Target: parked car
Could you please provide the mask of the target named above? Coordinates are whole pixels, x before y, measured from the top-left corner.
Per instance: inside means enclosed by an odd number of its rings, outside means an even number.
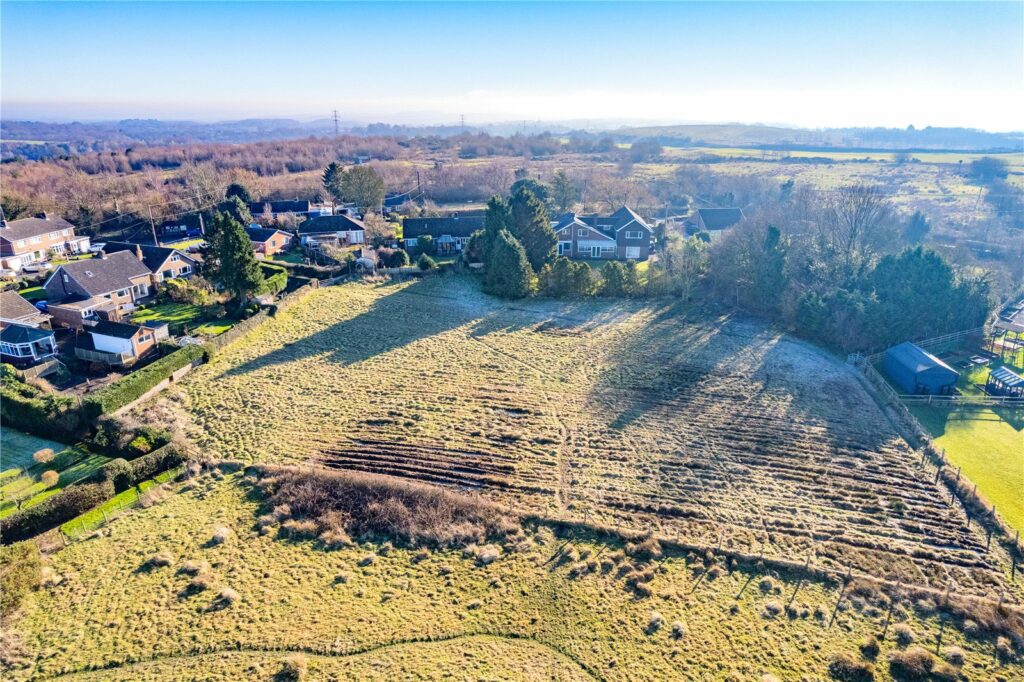
[[[202,251],[206,249],[209,245],[206,241],[204,241],[191,245],[186,248],[186,252],[191,253],[197,253]]]
[[[93,243],[89,249],[90,253],[97,254],[105,248],[106,244],[101,242],[102,243]]]
[[[29,273],[39,273],[46,272],[52,270],[51,264],[47,263],[35,263],[27,265],[22,268],[24,272]]]

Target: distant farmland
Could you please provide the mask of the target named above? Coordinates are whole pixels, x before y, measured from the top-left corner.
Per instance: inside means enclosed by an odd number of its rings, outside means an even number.
[[[314,461],[330,467],[385,473],[487,493],[530,511],[633,529],[647,529],[702,545],[804,561],[844,572],[847,568],[939,586],[952,582],[979,594],[997,595],[1009,564],[996,545],[987,553],[985,536],[976,523],[967,530],[964,514],[919,463],[846,367],[821,351],[751,321],[705,315],[668,304],[534,302],[510,305],[484,297],[470,281],[450,276],[403,284],[353,284],[321,290],[198,369],[183,387],[193,437],[207,452],[250,460]]]

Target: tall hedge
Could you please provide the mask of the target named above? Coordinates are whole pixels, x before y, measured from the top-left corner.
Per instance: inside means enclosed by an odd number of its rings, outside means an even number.
[[[205,350],[199,345],[188,345],[165,356],[138,370],[134,371],[110,385],[90,395],[83,403],[84,410],[92,419],[121,408],[139,398],[174,372],[205,356]]]
[[[4,364],[0,370],[0,417],[5,425],[42,437],[61,441],[70,444],[78,442],[83,422],[80,412],[72,399],[46,392],[22,380],[11,365]]]
[[[62,524],[77,517],[113,497],[115,493],[112,480],[96,483],[78,483],[67,487],[55,495],[36,505],[14,513],[0,520],[0,540],[4,545],[25,540]]]
[[[277,294],[286,289],[288,282],[288,271],[282,267],[261,262],[260,266],[264,275],[264,279],[263,283],[257,292],[259,294]]]

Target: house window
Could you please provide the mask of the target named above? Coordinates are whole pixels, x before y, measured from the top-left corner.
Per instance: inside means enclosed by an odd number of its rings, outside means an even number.
[[[625,236],[626,240],[639,239],[643,239],[643,231],[626,231]]]
[[[174,254],[171,256],[171,260],[175,262],[179,261],[180,260],[180,256],[178,254]]]
[[[588,230],[584,228],[581,228],[577,230],[577,236],[582,237],[583,237],[587,236],[588,232]]]
[[[128,296],[129,294],[129,289],[123,289],[116,292],[116,296],[121,297]]]
[[[70,230],[68,229],[64,229],[61,234],[66,237],[69,236],[70,236]]]
[[[37,237],[34,237],[30,238],[29,243],[32,244],[37,244],[41,242],[41,237],[35,236]]]
[[[640,259],[640,247],[626,247],[625,252],[625,257],[628,259]]]
[[[139,344],[144,343],[150,340],[152,335],[148,334],[144,334],[139,336]]]
[[[180,272],[181,272],[182,275],[190,274],[191,272],[191,267],[188,265],[184,265]]]
[[[23,239],[16,241],[16,245],[19,247],[24,247],[25,245],[25,240]]]

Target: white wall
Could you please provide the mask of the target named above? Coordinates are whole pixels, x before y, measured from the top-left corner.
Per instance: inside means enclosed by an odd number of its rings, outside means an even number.
[[[124,339],[91,333],[96,350],[114,353],[129,354],[133,354],[133,347],[130,339]]]

